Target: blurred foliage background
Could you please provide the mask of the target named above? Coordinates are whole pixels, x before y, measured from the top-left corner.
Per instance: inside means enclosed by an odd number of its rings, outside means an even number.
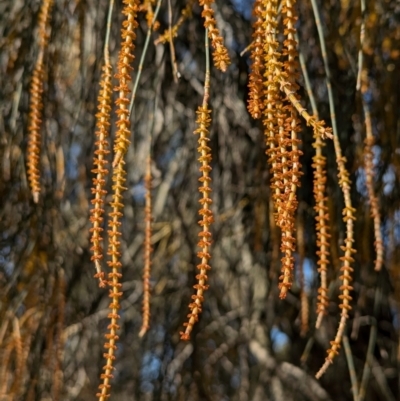
[[[179,82],[174,82],[169,45],[151,43],[169,26],[168,2],[163,0],[158,19],[160,26],[151,41],[145,60],[132,118],[132,135],[126,164],[128,173],[122,232],[123,294],[121,306],[121,326],[111,400],[255,400],[353,400],[348,364],[343,349],[319,383],[314,378],[338,325],[339,259],[345,230],[341,214],[343,200],[337,180],[335,156],[330,140],[324,150],[328,159],[328,198],[332,239],[329,311],[320,330],[314,330],[317,287],[314,200],[312,192],[312,130],[303,125],[302,185],[299,191],[298,228],[304,244],[296,259],[295,282],[285,301],[279,300],[277,284],[280,266],[279,235],[273,222],[262,123],[252,120],[246,109],[250,53],[239,54],[251,43],[251,1],[216,1],[215,16],[232,61],[226,73],[211,69],[213,211],[215,218],[209,286],[200,320],[189,342],[180,342],[179,333],[188,311],[196,264],[198,190],[197,139],[194,135],[196,110],[202,99],[205,62],[203,22],[198,4],[193,5],[193,16],[183,23],[174,42]],[[79,0],[56,0],[53,7],[43,95],[44,106],[41,161],[42,191],[39,203],[33,204],[26,179],[26,151],[30,80],[37,53],[35,38],[40,0],[5,0],[0,3],[0,400],[94,400],[103,362],[104,333],[108,324],[108,290],[98,288],[90,252],[89,224],[96,105],[109,1]],[[358,382],[369,368],[365,400],[399,400],[400,204],[400,3],[394,0],[369,1],[364,17],[356,0],[319,2],[329,59],[340,139],[352,181],[352,201],[356,209],[353,308],[346,328]],[[363,160],[365,129],[360,95],[356,90],[361,18],[365,18],[364,61],[371,84],[365,98],[371,108],[374,145],[374,181],[379,200],[385,250],[383,271],[374,272],[373,224],[367,198]],[[299,49],[304,57],[321,117],[330,125],[324,67],[313,12],[309,1],[298,1]],[[153,214],[153,245],[151,328],[140,340],[144,222],[144,175],[148,136],[152,134]],[[116,0],[110,36],[111,57],[114,66],[119,48],[122,3]],[[305,290],[309,307],[308,328],[301,328],[299,264],[303,264]],[[137,70],[147,32],[144,12],[139,16],[133,77]],[[187,3],[181,0],[171,0],[173,24]],[[302,105],[310,108],[302,76],[300,80]]]

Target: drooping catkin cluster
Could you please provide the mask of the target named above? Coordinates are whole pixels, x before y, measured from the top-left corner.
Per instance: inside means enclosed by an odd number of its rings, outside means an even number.
[[[212,158],[211,153],[211,148],[207,145],[210,140],[208,128],[211,122],[211,111],[208,106],[209,98],[210,78],[210,74],[208,58],[208,42],[206,39],[206,65],[207,65],[205,77],[203,102],[196,112],[198,128],[194,132],[194,134],[199,134],[198,147],[201,177],[199,179],[200,184],[199,191],[203,196],[199,201],[200,205],[199,214],[202,217],[199,223],[201,230],[198,235],[200,238],[197,246],[202,250],[196,254],[201,261],[197,266],[199,272],[196,276],[197,282],[194,286],[196,292],[192,297],[193,302],[189,304],[190,313],[187,316],[189,321],[184,323],[185,331],[180,333],[182,340],[189,340],[194,324],[198,321],[199,315],[202,311],[203,296],[208,287],[206,283],[208,279],[207,272],[211,269],[209,262],[211,257],[210,253],[210,249],[212,238],[210,227],[214,220],[211,208],[212,203],[211,194],[211,179],[210,174],[212,169],[210,163]]]
[[[90,220],[92,224],[91,233],[92,231],[91,242],[93,245],[91,249],[93,253],[92,260],[94,261],[97,273],[95,277],[99,278],[99,286],[105,287],[106,283],[102,269],[101,262],[103,258],[102,236],[104,215],[104,199],[107,193],[105,189],[106,179],[108,172],[107,166],[108,162],[107,159],[109,144],[108,140],[109,134],[112,94],[112,68],[110,64],[106,64],[103,68],[103,73],[100,82],[100,93],[98,99],[98,112],[96,115],[97,121],[96,138],[94,156],[94,168],[92,171],[95,175],[93,182],[92,193],[94,197],[91,201],[93,205]]]
[[[291,285],[294,262],[293,253],[295,249],[295,215],[297,207],[296,190],[300,183],[299,179],[301,172],[299,142],[297,135],[299,125],[296,108],[292,100],[299,102],[295,93],[297,86],[296,82],[297,72],[296,62],[297,54],[294,25],[296,20],[293,7],[293,2],[285,2],[284,8],[285,18],[285,34],[284,51],[285,63],[279,52],[279,43],[277,39],[278,14],[277,1],[262,1],[255,5],[257,14],[254,26],[255,35],[253,65],[253,71],[260,71],[257,65],[258,57],[263,55],[265,68],[264,75],[264,89],[262,94],[263,106],[257,106],[256,97],[256,88],[257,76],[250,81],[251,111],[255,114],[262,109],[267,147],[267,153],[272,175],[271,180],[271,187],[273,191],[276,224],[281,230],[282,273],[280,277],[280,297],[284,298]],[[262,52],[257,49],[257,40],[263,43]],[[287,89],[285,98],[282,91],[284,85]]]
[[[276,74],[276,69],[280,69],[283,67],[279,61],[280,54],[278,52],[279,45],[276,38],[277,16],[277,1],[263,1],[263,6],[265,14],[265,18],[263,18],[263,29],[265,36],[263,50],[265,68],[263,86],[264,86],[263,117],[263,121],[267,146],[267,153],[272,175],[271,180],[271,187],[273,190],[273,195],[275,211],[279,210],[281,192],[283,188],[282,177],[280,170],[281,167],[277,137],[278,126],[283,124],[282,120],[278,122],[278,116],[282,109],[282,101]]]
[[[109,315],[110,322],[106,336],[107,341],[105,345],[107,351],[104,355],[106,362],[101,376],[102,382],[99,387],[100,391],[97,395],[100,401],[103,401],[109,397],[113,367],[113,362],[115,358],[117,335],[119,328],[118,322],[119,318],[118,311],[120,306],[119,299],[122,295],[120,279],[122,275],[120,271],[122,265],[120,261],[120,240],[121,234],[120,230],[123,205],[123,193],[126,189],[124,186],[126,179],[124,156],[130,143],[129,100],[128,96],[130,92],[128,84],[131,79],[130,74],[132,68],[130,64],[133,60],[134,41],[136,37],[135,30],[138,24],[137,17],[139,10],[139,0],[124,0],[124,7],[123,12],[125,18],[121,32],[122,40],[118,61],[118,71],[115,76],[119,81],[118,85],[114,90],[119,94],[115,104],[117,108],[117,131],[114,145],[115,157],[113,162],[112,187],[113,192],[110,204],[111,208],[108,235],[109,239],[108,254],[110,258],[108,262],[111,271],[108,275],[108,284],[110,288],[110,295],[111,300],[110,307],[111,311]]]
[[[146,193],[145,196],[145,227],[144,250],[144,258],[143,281],[143,288],[142,325],[139,333],[139,337],[143,337],[150,327],[150,304],[151,290],[150,286],[151,270],[151,256],[152,250],[151,243],[152,227],[151,229],[152,217],[152,200],[151,191],[152,185],[151,162],[150,154],[147,159],[146,167],[145,184]]]
[[[318,248],[317,254],[318,258],[318,270],[321,282],[318,293],[316,329],[320,327],[323,316],[327,313],[328,301],[327,269],[329,262],[329,215],[327,206],[326,187],[326,159],[321,152],[324,144],[317,129],[314,129],[314,141],[313,146],[316,150],[316,154],[313,158],[314,178],[313,189],[315,201],[316,223],[317,246]]]
[[[214,16],[214,12],[211,6],[214,2],[214,0],[199,0],[199,4],[203,7],[202,16],[204,20],[204,25],[208,32],[209,37],[211,41],[211,44],[214,50],[213,54],[214,66],[224,72],[227,68],[230,63],[230,59],[226,48],[224,45],[223,40],[217,27],[216,26],[216,22]]]
[[[293,268],[293,258],[292,254],[295,248],[295,240],[294,231],[295,215],[298,205],[296,193],[297,189],[300,185],[301,168],[300,157],[302,153],[299,149],[301,142],[298,138],[297,134],[299,131],[299,121],[297,117],[297,111],[291,102],[285,99],[285,111],[286,116],[283,137],[280,141],[281,143],[282,163],[282,172],[284,175],[284,195],[281,205],[282,210],[278,215],[278,219],[277,224],[281,227],[282,233],[282,250],[285,254],[283,261],[283,274],[281,286],[281,297],[285,296],[286,292],[289,288],[286,284],[288,274],[288,270]],[[283,65],[284,75],[289,83],[294,96],[297,98],[296,92],[298,88],[296,81],[298,76],[297,59],[298,57],[295,25],[297,18],[295,14],[294,1],[287,0],[283,5],[284,24],[285,28],[284,33],[286,38],[284,42],[283,54],[286,58]]]
[[[39,199],[40,189],[40,170],[41,132],[42,115],[43,103],[42,99],[43,89],[43,83],[45,78],[44,61],[45,53],[47,48],[49,37],[48,27],[50,23],[51,11],[53,0],[43,0],[40,8],[38,20],[38,54],[32,77],[30,89],[30,98],[28,132],[27,157],[27,171],[29,184],[34,202],[37,203]]]

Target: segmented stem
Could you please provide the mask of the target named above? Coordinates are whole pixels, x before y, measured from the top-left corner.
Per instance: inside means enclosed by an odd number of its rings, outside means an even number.
[[[120,243],[119,238],[121,234],[119,227],[121,226],[120,220],[122,216],[123,200],[122,194],[126,189],[123,185],[125,181],[124,161],[120,161],[114,169],[112,179],[114,183],[112,187],[113,191],[113,199],[111,203],[112,211],[109,215],[111,219],[109,223],[110,230],[108,231],[109,243],[108,254],[112,260],[107,261],[111,271],[108,275],[108,284],[111,288],[109,295],[111,302],[109,306],[111,310],[108,316],[110,323],[108,326],[108,333],[104,336],[107,340],[104,347],[107,351],[103,355],[106,360],[101,376],[102,382],[99,386],[101,392],[97,394],[100,401],[105,401],[109,396],[111,386],[110,381],[113,377],[112,372],[114,368],[113,365],[115,359],[116,343],[119,338],[117,334],[119,327],[118,323],[119,317],[118,313],[119,307],[119,298],[122,296],[120,278],[123,276],[120,272],[122,265],[120,261]]]
[[[90,220],[92,223],[91,233],[92,231],[91,242],[93,245],[91,249],[93,253],[92,260],[95,264],[97,274],[95,275],[99,280],[100,287],[105,287],[106,283],[100,262],[103,258],[103,249],[102,245],[103,239],[101,235],[103,230],[104,200],[107,193],[105,189],[106,179],[108,172],[107,166],[108,162],[106,158],[109,153],[109,144],[108,140],[110,123],[111,106],[112,96],[112,74],[111,76],[112,69],[110,63],[103,66],[103,72],[100,84],[101,89],[98,99],[98,113],[96,114],[97,122],[96,124],[97,128],[96,133],[97,141],[95,142],[94,161],[93,163],[95,168],[91,171],[96,175],[93,179],[92,193],[94,197],[91,201],[93,205]]]
[[[265,15],[262,8],[262,4],[261,0],[255,0],[253,8],[253,15],[255,18],[253,25],[253,41],[251,45],[251,53],[250,58],[252,62],[251,67],[251,71],[249,75],[249,91],[248,110],[254,119],[259,119],[261,116],[261,112],[264,106],[262,101],[263,91],[262,75],[263,71],[262,61],[263,57],[263,46],[264,36],[263,23]]]
[[[118,67],[118,72],[115,76],[119,81],[119,86],[114,89],[120,94],[115,103],[118,108],[116,112],[118,118],[117,125],[118,129],[116,136],[114,147],[115,155],[113,162],[113,167],[116,167],[127,150],[130,142],[129,138],[130,134],[129,110],[128,108],[130,101],[128,98],[130,91],[128,87],[128,82],[131,81],[130,72],[133,68],[129,65],[133,62],[134,58],[133,52],[134,48],[134,41],[136,37],[135,31],[138,25],[137,21],[137,17],[139,5],[139,0],[124,0],[125,7],[122,13],[127,17],[123,24],[123,28],[121,31],[123,43],[119,54]]]
[[[316,329],[320,327],[323,317],[327,313],[328,303],[327,268],[329,264],[329,216],[327,204],[326,189],[326,159],[322,153],[322,148],[324,144],[318,131],[314,128],[314,141],[313,146],[316,150],[316,154],[313,158],[314,178],[314,184],[313,189],[315,201],[316,223],[317,244],[318,250],[316,253],[318,257],[318,271],[320,274],[321,283],[318,289],[318,295]]]
[[[152,228],[151,230],[152,214],[152,208],[151,185],[152,181],[151,168],[151,158],[149,154],[146,165],[145,186],[146,191],[145,198],[145,228],[144,251],[143,287],[142,319],[143,319],[141,328],[139,333],[139,337],[143,337],[150,327],[150,306],[151,290],[150,286],[151,270],[151,255],[152,251],[151,242]]]
[[[43,92],[43,83],[45,78],[44,63],[44,55],[47,48],[49,37],[48,27],[49,27],[51,15],[50,14],[53,0],[43,0],[40,9],[38,19],[38,54],[32,77],[30,88],[30,98],[28,132],[27,159],[27,171],[29,184],[34,202],[38,204],[40,191],[40,167],[41,135],[42,112],[43,106],[42,96]]]
[[[280,206],[282,183],[283,178],[280,173],[281,163],[277,138],[279,124],[283,128],[283,122],[278,120],[278,115],[281,111],[282,107],[282,101],[279,90],[279,86],[276,80],[276,70],[280,71],[282,66],[279,60],[280,55],[278,51],[279,44],[276,39],[277,13],[277,0],[267,1],[264,0],[262,5],[265,12],[265,16],[263,26],[265,34],[264,47],[263,51],[265,68],[264,77],[264,92],[263,123],[265,129],[264,133],[267,146],[267,155],[272,175],[271,180],[271,187],[273,190],[273,195],[275,211],[279,211]]]
[[[210,248],[212,240],[212,235],[210,231],[210,226],[214,220],[211,208],[212,201],[211,196],[211,179],[210,174],[212,169],[210,165],[211,159],[211,148],[207,145],[210,140],[208,128],[211,122],[210,115],[212,111],[208,108],[210,84],[209,51],[206,29],[205,51],[206,49],[206,72],[205,77],[203,102],[196,112],[198,128],[194,132],[194,134],[199,134],[198,145],[199,143],[198,151],[200,154],[199,161],[201,165],[199,169],[201,173],[199,191],[203,195],[199,202],[201,205],[199,212],[201,219],[199,223],[201,230],[198,235],[200,238],[197,246],[202,250],[196,254],[202,262],[196,266],[200,273],[195,276],[198,281],[194,286],[196,292],[192,297],[193,302],[189,304],[190,313],[187,316],[189,320],[183,325],[186,327],[185,331],[180,333],[182,340],[189,340],[194,325],[198,320],[199,315],[202,310],[203,296],[208,287],[206,283],[208,279],[207,271],[211,269],[209,262],[211,257],[210,252]]]
[[[300,185],[301,168],[300,159],[302,152],[298,149],[301,142],[296,135],[299,130],[299,123],[296,109],[288,99],[284,99],[287,103],[285,110],[288,116],[285,122],[284,135],[281,141],[282,167],[284,194],[281,204],[281,211],[278,211],[277,224],[282,228],[282,243],[281,250],[285,253],[282,262],[282,273],[280,286],[281,292],[280,297],[284,298],[291,285],[291,272],[294,266],[293,253],[295,249],[296,241],[294,234],[295,215],[298,203],[296,193],[297,189]],[[298,88],[296,81],[298,75],[297,60],[298,58],[295,23],[297,19],[294,7],[294,1],[287,0],[283,4],[284,24],[285,28],[284,32],[286,37],[283,54],[287,59],[283,65],[284,75],[290,83],[293,94],[297,99],[295,92]]]

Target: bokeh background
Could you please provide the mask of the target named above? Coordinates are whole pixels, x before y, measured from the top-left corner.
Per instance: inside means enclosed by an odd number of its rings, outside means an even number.
[[[272,219],[270,181],[262,124],[252,119],[246,110],[250,52],[241,53],[251,42],[251,0],[216,1],[215,16],[233,63],[225,74],[211,68],[211,128],[213,208],[215,219],[209,285],[202,314],[189,343],[179,339],[195,282],[198,224],[198,171],[195,111],[202,100],[205,65],[204,32],[200,6],[194,4],[192,17],[183,23],[174,42],[176,62],[181,78],[174,83],[170,45],[152,44],[172,20],[175,24],[187,2],[171,0],[171,17],[164,0],[158,18],[160,28],[153,34],[144,62],[132,118],[132,141],[127,154],[127,182],[122,230],[122,280],[121,323],[111,400],[199,400],[204,401],[289,400],[353,400],[348,362],[343,349],[320,382],[312,378],[322,364],[339,322],[340,250],[345,234],[342,218],[343,199],[338,183],[334,148],[329,140],[324,150],[328,160],[327,186],[331,236],[330,305],[321,329],[314,330],[318,276],[316,270],[316,243],[312,161],[314,153],[312,130],[302,125],[302,172],[297,223],[303,245],[296,254],[295,282],[285,301],[278,298],[278,281],[280,266],[279,234]],[[103,57],[108,0],[56,0],[52,11],[51,34],[45,61],[47,73],[44,81],[41,168],[42,195],[38,204],[33,204],[27,183],[26,156],[30,81],[37,54],[37,25],[40,0],[5,0],[0,3],[0,400],[94,400],[102,367],[104,336],[108,323],[108,290],[99,289],[91,259],[89,236],[96,104]],[[346,330],[358,383],[367,369],[365,400],[399,400],[400,202],[400,4],[394,0],[370,0],[363,16],[358,1],[318,1],[327,48],[340,140],[352,181],[352,201],[356,209],[353,307]],[[374,144],[374,184],[379,200],[385,252],[383,270],[375,273],[373,223],[368,202],[363,161],[365,130],[361,96],[356,90],[361,19],[365,20],[364,62],[371,84],[364,98],[371,110]],[[304,57],[321,117],[330,125],[326,77],[315,21],[310,2],[298,1],[299,49]],[[150,135],[153,179],[153,236],[151,328],[140,340],[144,225],[145,166]],[[121,1],[115,1],[109,46],[114,69],[120,43]],[[132,77],[136,75],[147,32],[145,13],[140,13]],[[301,324],[300,294],[305,292],[309,308],[308,327]],[[311,108],[300,74],[301,104]]]

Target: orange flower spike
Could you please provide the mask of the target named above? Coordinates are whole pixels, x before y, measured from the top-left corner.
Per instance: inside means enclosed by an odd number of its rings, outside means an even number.
[[[212,235],[210,231],[210,226],[214,221],[213,214],[211,210],[212,199],[211,198],[211,179],[210,174],[212,169],[210,163],[212,158],[211,153],[211,148],[207,145],[210,140],[208,128],[211,122],[210,115],[211,111],[208,107],[210,83],[210,75],[208,49],[208,41],[206,36],[206,72],[205,77],[203,102],[196,112],[197,116],[196,122],[199,127],[194,132],[194,134],[199,134],[198,145],[199,143],[198,151],[200,154],[199,161],[201,165],[199,169],[201,173],[199,191],[203,195],[199,202],[201,206],[199,212],[201,219],[198,223],[201,229],[198,235],[200,238],[197,246],[202,250],[196,254],[202,262],[196,266],[200,273],[195,276],[198,281],[194,286],[196,292],[192,297],[193,302],[189,304],[190,313],[187,316],[189,321],[184,323],[185,331],[180,333],[182,340],[189,340],[194,325],[198,320],[199,314],[201,313],[204,293],[208,288],[206,284],[208,279],[207,272],[211,269],[209,262],[211,257],[210,252],[210,248],[212,240]]]
[[[295,219],[295,214],[298,204],[296,192],[300,184],[301,168],[300,157],[302,153],[299,149],[300,140],[298,139],[299,123],[295,106],[288,99],[285,99],[286,106],[284,107],[287,116],[285,120],[284,132],[279,135],[281,149],[284,195],[282,200],[280,213],[278,210],[277,224],[282,228],[282,244],[281,249],[284,254],[282,261],[282,271],[281,282],[279,286],[281,290],[280,297],[284,298],[288,290],[291,286],[294,263],[293,252],[295,251],[296,241],[294,234],[295,229],[294,225]],[[297,63],[298,57],[297,48],[295,23],[297,19],[294,6],[295,2],[292,0],[285,0],[283,4],[284,24],[285,28],[284,32],[286,37],[284,44],[283,55],[287,58],[283,66],[283,76],[287,79],[291,89],[293,97],[298,98],[296,91],[298,87],[296,80],[298,75]]]
[[[104,279],[104,272],[102,272],[101,261],[103,258],[102,238],[101,234],[103,230],[102,226],[104,210],[103,208],[104,202],[104,198],[107,192],[105,189],[105,179],[108,173],[106,156],[109,152],[108,134],[110,123],[111,103],[112,97],[111,74],[111,65],[108,64],[103,67],[103,74],[100,83],[101,89],[98,101],[97,126],[96,134],[97,140],[95,144],[96,149],[95,151],[94,164],[95,168],[91,171],[96,175],[93,181],[92,193],[95,195],[92,201],[93,206],[90,219],[92,224],[90,231],[92,233],[91,240],[92,246],[91,251],[93,252],[92,261],[94,261],[97,273],[95,276],[99,279],[99,287],[106,287],[106,282]]]
[[[41,133],[43,103],[42,99],[43,87],[43,82],[45,78],[44,63],[43,61],[45,52],[47,48],[49,36],[48,29],[50,22],[50,14],[53,3],[53,0],[43,0],[40,10],[38,20],[38,43],[39,51],[32,77],[30,89],[30,98],[28,132],[27,157],[27,171],[29,184],[34,202],[38,204],[40,191],[40,167]]]
[[[318,290],[317,317],[316,328],[320,327],[323,317],[327,312],[328,302],[327,268],[329,264],[329,215],[327,206],[326,189],[326,159],[322,154],[322,148],[324,144],[318,131],[314,129],[314,141],[313,146],[316,150],[316,154],[313,158],[314,178],[314,189],[313,187],[315,201],[316,221],[317,245],[318,249],[317,253],[318,259],[318,269],[321,279],[321,284]]]
[[[263,42],[264,37],[263,24],[265,17],[261,0],[255,0],[253,8],[253,16],[256,18],[253,24],[253,40],[252,49],[250,57],[252,62],[250,75],[249,76],[249,91],[248,110],[254,119],[259,119],[261,116],[261,112],[263,108],[262,97],[263,86],[262,82]]]
[[[124,0],[125,7],[122,13],[127,17],[123,24],[123,28],[121,34],[123,41],[119,55],[118,62],[118,71],[115,76],[119,81],[119,86],[115,87],[115,91],[118,92],[118,98],[115,103],[118,108],[116,112],[118,119],[117,124],[118,130],[116,134],[116,138],[114,147],[115,155],[112,167],[116,167],[126,152],[130,143],[129,139],[130,135],[129,106],[130,100],[127,98],[130,91],[127,84],[131,81],[130,72],[132,69],[131,64],[134,59],[133,51],[135,47],[133,43],[136,38],[135,31],[138,25],[137,18],[139,10],[139,0]]]
[[[230,63],[230,59],[226,48],[224,45],[223,40],[217,27],[216,26],[216,22],[214,18],[214,12],[211,5],[215,0],[199,0],[199,4],[203,7],[202,17],[204,18],[204,25],[208,32],[209,40],[210,38],[212,46],[214,49],[213,56],[214,64],[217,68],[224,72],[225,72],[227,68]]]

